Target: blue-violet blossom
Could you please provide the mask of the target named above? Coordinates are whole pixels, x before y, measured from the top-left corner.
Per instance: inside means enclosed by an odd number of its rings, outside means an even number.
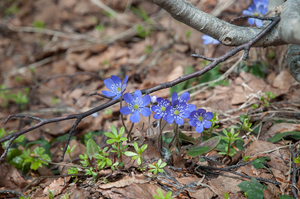
[[[168,106],[169,108],[170,104],[169,100],[161,98],[160,96],[158,99],[157,97],[157,105],[152,106],[152,111],[156,113],[153,117],[155,118],[153,119],[160,119],[162,117],[165,121],[166,119],[167,113],[166,111]]]
[[[184,122],[183,118],[189,118],[190,114],[190,111],[188,110],[188,106],[186,102],[189,98],[189,94],[188,97],[188,99],[186,95],[180,96],[182,97],[178,99],[178,96],[176,92],[174,92],[172,96],[172,105],[168,107],[167,107],[166,111],[167,113],[166,117],[166,121],[170,124],[174,122],[175,121],[178,125],[182,125]]]
[[[265,13],[269,10],[267,8],[268,4],[268,0],[254,0],[254,3],[247,9],[249,10],[243,10],[243,14],[246,15],[253,15],[257,16],[267,14]],[[263,24],[262,20],[253,18],[248,18],[248,21],[250,25],[254,25],[254,22],[258,28],[259,27],[263,26]]]
[[[178,99],[178,94],[175,92],[173,92],[172,97],[172,101],[180,100],[179,101],[179,103],[185,103],[187,105],[187,109],[190,113],[195,110],[196,110],[196,106],[193,104],[187,104],[187,103],[190,98],[190,93],[186,92],[184,92]]]
[[[195,126],[196,132],[201,133],[202,133],[205,127],[207,129],[210,128],[212,124],[210,120],[213,118],[213,113],[211,112],[205,112],[207,111],[203,109],[199,109],[194,111],[190,114],[190,118],[189,123],[191,126]]]
[[[122,85],[122,83],[120,78],[116,76],[112,75],[111,78],[108,78],[104,80],[104,82],[105,86],[111,91],[102,91],[103,94],[108,97],[115,97],[112,99],[117,99],[122,95],[125,90],[127,86],[128,75],[127,74],[124,81]]]
[[[210,44],[211,43],[215,44],[219,44],[219,41],[207,35],[203,35],[202,37],[203,41],[203,44],[206,45]]]
[[[125,93],[123,97],[125,101],[126,102],[127,102],[129,106],[125,106],[120,109],[120,112],[125,115],[131,114],[130,119],[132,123],[136,123],[140,121],[140,114],[141,114],[146,117],[150,115],[151,115],[151,110],[147,107],[146,107],[150,102],[150,97],[149,95],[145,95],[143,98],[140,90],[136,90],[133,95],[133,96],[129,93]]]

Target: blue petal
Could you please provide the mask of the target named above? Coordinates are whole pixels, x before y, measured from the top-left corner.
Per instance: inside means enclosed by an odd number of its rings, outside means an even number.
[[[193,119],[191,118],[195,118],[196,115],[198,118],[197,114],[198,116],[198,112],[196,111],[192,111],[190,114],[190,118]]]
[[[138,111],[135,111],[131,114],[130,119],[132,123],[136,123],[140,121],[140,115]]]
[[[159,119],[163,116],[160,114],[156,114],[152,117],[155,119]]]
[[[117,94],[110,91],[102,91],[103,94],[108,97],[112,97],[116,95]]]
[[[174,116],[173,116],[169,114],[166,116],[166,119],[167,123],[172,124],[174,121]]]
[[[140,90],[136,90],[133,95],[133,98],[136,99],[138,98],[138,100],[142,100],[142,94]]]
[[[213,113],[211,112],[207,112],[205,115],[204,119],[207,120],[211,120],[213,117]]]
[[[120,111],[123,115],[127,115],[133,112],[128,108],[130,107],[126,106],[124,108],[123,106],[120,110]]]
[[[108,78],[109,79],[105,79],[104,82],[105,86],[110,90],[114,90],[115,85],[112,79]]]
[[[160,104],[164,102],[164,99],[160,97],[157,98],[157,103]]]
[[[184,113],[180,116],[184,118],[189,118],[190,116],[190,112],[188,111],[184,111]]]
[[[248,18],[248,23],[251,25],[255,24],[254,23],[254,19],[252,18]]]
[[[151,110],[147,107],[142,107],[144,108],[140,108],[140,112],[143,116],[148,117],[150,114],[151,116]]]
[[[151,101],[151,97],[149,95],[145,95],[142,100],[143,100],[143,106],[147,106],[150,102]]]
[[[262,0],[261,3],[265,6],[267,7],[268,5],[268,0]]]
[[[112,75],[111,78],[115,84],[119,86],[120,85],[122,84],[121,79],[117,76]]]
[[[191,112],[195,110],[196,110],[196,106],[193,104],[188,104],[188,107],[187,108],[189,112]]]
[[[262,20],[256,19],[255,20],[256,26],[259,27],[263,26],[263,24]]]
[[[219,44],[220,42],[218,40],[214,39],[213,42],[213,44]]]
[[[181,102],[185,102],[185,103],[189,100],[190,96],[190,93],[186,92],[184,92],[180,97],[179,101]]]
[[[196,126],[197,122],[195,119],[191,119],[190,121],[189,119],[189,124],[192,126]]]
[[[123,97],[126,103],[127,101],[128,104],[132,104],[134,100],[133,99],[132,95],[129,93],[125,93]]]
[[[248,9],[249,11],[256,12],[257,8],[257,5],[256,4],[252,4]]]
[[[123,84],[126,84],[127,86],[128,76],[127,74],[124,80]]]
[[[175,117],[175,122],[179,125],[183,125],[184,124],[184,120],[180,117]]]
[[[113,100],[117,99],[121,97],[121,93],[120,93],[114,97]]]
[[[212,43],[213,40],[212,39],[210,40],[204,40],[203,43],[204,45],[208,45],[208,44]]]
[[[155,105],[151,107],[151,110],[154,112],[159,112],[161,109],[156,105]]]
[[[176,92],[173,92],[172,97],[172,105],[175,106],[173,105],[174,101],[178,100],[178,96]]]
[[[201,133],[203,132],[203,124],[199,125],[198,124],[195,128],[196,132]]]
[[[253,3],[256,4],[256,5],[260,3],[260,0],[253,0]]]
[[[211,127],[212,123],[209,121],[205,121],[204,126],[207,130],[208,129]]]
[[[168,106],[166,109],[167,114],[169,114],[171,112],[172,108],[171,106]]]
[[[126,82],[126,84],[122,84],[121,91],[122,93],[126,90],[127,84]]]
[[[252,15],[252,13],[251,12],[247,10],[243,10],[243,14],[246,15]]]

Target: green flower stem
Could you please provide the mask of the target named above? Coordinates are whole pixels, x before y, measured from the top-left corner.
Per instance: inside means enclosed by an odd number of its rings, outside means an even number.
[[[172,140],[169,145],[169,148],[171,148],[171,147],[174,143],[174,141],[176,145],[178,141],[178,125],[176,122],[175,130],[175,134]]]
[[[122,124],[124,127],[127,134],[127,138],[129,139],[130,142],[132,139],[132,138],[126,126],[124,121],[123,114],[121,114],[121,118]],[[122,107],[123,95],[121,95],[120,100],[120,110]]]
[[[226,157],[229,158],[230,149],[231,143],[231,139],[230,139],[228,144],[228,148],[227,152]]]
[[[195,145],[197,147],[201,142],[203,134],[203,133],[204,132],[200,133],[200,136],[197,141]]]
[[[159,129],[160,129],[158,137],[158,148],[161,154],[162,148],[162,124],[161,126],[162,122],[162,116],[159,121]]]

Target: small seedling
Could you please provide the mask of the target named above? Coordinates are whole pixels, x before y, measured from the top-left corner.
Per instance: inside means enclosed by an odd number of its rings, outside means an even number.
[[[263,163],[268,160],[270,160],[270,157],[260,157],[255,159],[250,163],[255,167],[253,168],[260,169],[265,168],[264,164]]]
[[[70,159],[70,163],[72,163],[72,159],[71,154],[74,150],[76,146],[75,144],[72,148],[70,148],[69,144],[66,152],[67,154],[68,152]],[[60,149],[63,150],[63,148]]]
[[[36,147],[33,151],[33,153],[31,153],[30,149],[24,150],[23,151],[23,155],[22,153],[21,157],[23,160],[22,168],[23,167],[28,163],[30,164],[30,168],[34,170],[36,170],[40,167],[42,167],[42,164],[48,165],[48,163],[43,161],[38,158],[40,158],[44,160],[51,161],[51,158],[46,154],[44,154],[45,150],[44,148],[40,147]]]
[[[268,187],[261,184],[254,178],[252,178],[251,181],[252,182],[246,181],[241,182],[238,186],[244,192],[245,196],[249,199],[264,199],[263,192]]]
[[[171,191],[167,192],[166,196],[163,195],[165,194],[163,194],[161,189],[157,189],[158,197],[157,195],[153,195],[154,199],[174,199],[171,197],[172,193]]]
[[[40,21],[34,21],[33,23],[33,27],[40,29],[44,29],[45,27],[45,23]]]
[[[139,148],[137,143],[135,141],[134,143],[134,147],[137,153],[135,153],[131,151],[126,151],[124,154],[127,156],[133,156],[132,159],[132,160],[136,160],[137,158],[137,162],[139,166],[140,164],[140,170],[143,170],[144,169],[142,165],[143,161],[142,154],[144,152],[148,145],[146,144],[145,144],[140,148]]]
[[[192,31],[190,30],[189,29],[186,33],[186,39],[189,39],[191,35]]]
[[[295,156],[294,161],[296,163],[300,163],[300,155],[299,157],[296,158]]]
[[[105,135],[110,138],[111,138],[106,141],[107,144],[111,144],[115,143],[115,145],[112,145],[113,150],[110,151],[116,153],[117,153],[118,157],[122,156],[120,155],[123,154],[124,154],[125,150],[128,146],[129,145],[124,145],[126,146],[122,147],[122,143],[123,141],[127,141],[128,139],[124,137],[122,137],[125,131],[125,128],[123,127],[122,126],[120,130],[118,135],[118,133],[117,130],[114,125],[111,125],[111,129],[112,133],[108,132],[105,132]]]
[[[155,175],[157,175],[158,172],[162,173],[164,172],[163,168],[168,164],[166,162],[162,162],[162,161],[160,158],[157,163],[156,162],[153,166],[152,164],[147,165],[153,169],[148,170],[151,172]]]
[[[55,190],[51,191],[48,189],[48,194],[47,194],[49,198],[49,199],[53,199],[54,197]]]
[[[234,129],[232,128],[231,127],[231,131],[227,132],[224,128],[223,131],[223,132],[225,135],[224,137],[223,135],[221,139],[226,141],[227,143],[228,141],[228,144],[226,148],[224,149],[228,152],[224,153],[226,152],[219,152],[219,154],[228,156],[232,156],[236,153],[235,149],[231,149],[231,143],[235,141],[236,140],[237,140],[241,139],[236,137],[240,134],[238,133],[234,133]]]

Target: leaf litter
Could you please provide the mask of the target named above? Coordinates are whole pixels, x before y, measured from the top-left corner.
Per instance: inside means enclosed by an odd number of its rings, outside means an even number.
[[[11,26],[5,26],[6,30],[15,33],[8,36],[1,35],[0,51],[3,55],[0,67],[1,73],[6,74],[0,82],[8,88],[17,88],[11,91],[16,92],[22,89],[17,87],[27,87],[55,75],[91,72],[99,75],[104,79],[113,75],[121,76],[129,75],[128,91],[148,88],[177,78],[183,75],[187,66],[191,66],[198,71],[203,65],[201,61],[191,58],[190,54],[194,52],[210,57],[219,56],[230,48],[223,46],[202,46],[201,34],[184,25],[173,20],[171,30],[169,26],[169,16],[164,13],[157,13],[159,8],[147,2],[132,1],[132,6],[142,5],[150,18],[154,21],[152,34],[144,39],[137,37],[135,29],[127,25],[143,24],[142,20],[126,9],[128,4],[118,0],[102,3],[109,6],[117,12],[118,18],[113,18],[89,1],[61,1],[57,4],[52,1],[41,0],[36,2],[30,0],[20,7],[14,17],[8,17]],[[222,127],[228,127],[239,123],[239,115],[248,113],[254,120],[262,120],[261,134],[243,135],[247,138],[254,141],[247,146],[245,156],[252,158],[269,156],[270,160],[263,163],[266,168],[255,169],[251,164],[241,166],[235,171],[252,177],[260,177],[282,183],[278,187],[266,181],[258,186],[268,186],[263,192],[265,198],[277,198],[279,193],[287,194],[290,190],[291,171],[289,146],[291,142],[286,138],[299,139],[297,119],[299,106],[299,85],[294,82],[287,70],[270,69],[269,75],[264,79],[247,72],[233,73],[227,78],[229,85],[208,87],[195,94],[192,104],[202,107],[206,107],[217,112]],[[45,197],[49,190],[54,191],[56,198],[71,193],[70,198],[78,198],[88,196],[102,198],[153,198],[159,187],[165,195],[168,190],[179,198],[209,198],[216,197],[221,198],[228,192],[230,198],[243,198],[239,185],[242,181],[251,180],[225,171],[218,171],[218,175],[208,174],[203,171],[193,170],[183,157],[175,154],[171,155],[174,168],[165,168],[165,172],[153,179],[138,172],[136,163],[126,156],[122,156],[126,170],[121,173],[107,169],[98,172],[105,172],[103,179],[94,184],[89,178],[77,177],[82,181],[77,185],[72,184],[71,177],[42,178],[30,187],[32,197]],[[64,77],[51,80],[38,86],[29,107],[22,111],[11,99],[8,107],[3,107],[0,114],[0,119],[3,123],[9,114],[22,113],[31,115],[52,117],[85,111],[109,101],[95,96],[87,97],[91,92],[101,92],[104,88],[102,81],[91,76],[82,74],[75,77]],[[74,135],[77,140],[72,139],[69,146],[77,146],[71,154],[75,159],[85,151],[85,147],[80,141],[80,137],[89,132],[107,131],[111,123],[118,127],[122,125],[118,120],[118,106],[113,106],[111,114],[101,113],[95,118],[89,117],[79,124]],[[6,189],[20,191],[37,177],[37,173],[30,171],[24,174],[11,165],[1,162],[1,179],[5,179],[5,184],[0,184],[0,191]],[[71,123],[67,121],[48,125],[25,134],[26,139],[33,141],[40,139],[50,141],[67,133],[71,127]],[[147,143],[148,147],[144,155],[145,162],[151,164],[159,159],[160,155],[155,146],[153,138],[149,137],[141,124],[149,122],[145,119],[135,127],[137,133],[136,138],[140,145]],[[252,110],[251,105],[259,102],[263,93],[271,91],[277,95],[271,102],[273,106],[268,109],[261,107],[258,111]],[[59,149],[64,146],[62,142],[52,142],[50,146],[53,162],[57,161],[60,155]],[[18,120],[14,120],[4,126],[6,131],[15,130],[17,126],[24,128],[32,124],[27,120],[20,124]],[[223,8],[223,11],[233,13],[240,12],[247,7],[244,1],[239,1],[236,6]],[[32,26],[34,21],[44,22],[47,29],[39,30],[33,28],[26,31],[20,27]],[[210,12],[211,6],[218,6],[217,2],[207,1],[202,5],[204,10]],[[153,94],[163,97],[170,97],[170,89],[164,89]],[[105,145],[105,136],[95,135],[97,142],[102,149]],[[258,56],[251,52],[247,63],[257,62]],[[224,71],[232,62],[222,64],[220,70]],[[199,162],[202,166],[213,165],[213,162]],[[171,43],[168,38],[170,33],[176,34]],[[56,170],[54,166],[49,168],[43,167],[44,171]],[[273,48],[261,50],[265,55]],[[242,163],[241,155],[238,154],[237,162]],[[69,107],[68,112],[62,111],[62,107]],[[295,123],[279,123],[281,120]],[[269,121],[276,122],[270,128]],[[191,29],[190,37],[185,33]],[[68,162],[68,154],[63,161]],[[226,167],[219,162],[218,167]],[[55,33],[49,30],[60,30]],[[53,97],[58,98],[59,102],[55,101]],[[195,137],[191,132],[191,137]]]

